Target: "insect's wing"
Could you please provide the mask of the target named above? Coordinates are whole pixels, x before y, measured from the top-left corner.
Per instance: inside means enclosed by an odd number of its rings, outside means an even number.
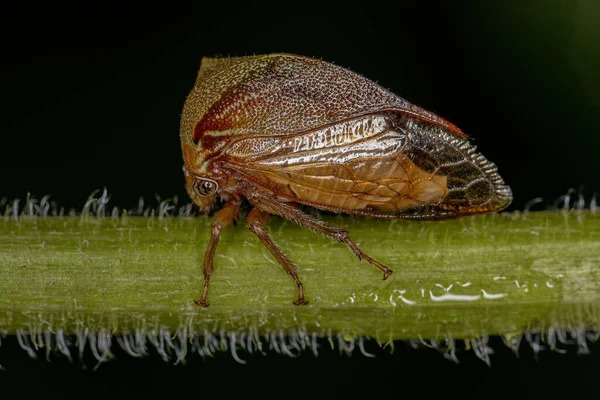
[[[296,202],[330,210],[395,218],[441,218],[473,213],[500,210],[511,202],[511,192],[497,173],[495,166],[475,151],[474,147],[444,127],[404,115],[392,113],[381,113],[348,120],[297,135],[255,136],[240,138],[223,149],[223,160],[239,175],[262,189]]]

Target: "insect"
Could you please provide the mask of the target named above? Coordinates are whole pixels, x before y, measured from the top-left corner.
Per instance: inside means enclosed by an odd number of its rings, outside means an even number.
[[[512,199],[511,191],[498,174],[496,167],[477,152],[461,129],[436,115],[412,104],[369,80],[344,68],[313,58],[288,54],[274,54],[228,58],[203,58],[195,84],[184,105],[180,130],[187,192],[202,212],[209,212],[220,198],[224,205],[215,215],[211,225],[211,234],[203,263],[204,283],[202,294],[196,304],[206,306],[210,278],[214,269],[214,257],[222,229],[238,218],[242,201],[247,198],[252,207],[247,216],[248,226],[296,283],[299,297],[292,303],[299,305],[308,304],[296,267],[275,243],[264,227],[271,215],[276,215],[346,244],[359,259],[367,261],[382,272],[384,281],[393,271],[363,252],[345,230],[331,226],[302,211],[298,206],[302,205],[335,212],[383,218],[408,219],[442,219],[476,213],[498,211],[508,206]]]

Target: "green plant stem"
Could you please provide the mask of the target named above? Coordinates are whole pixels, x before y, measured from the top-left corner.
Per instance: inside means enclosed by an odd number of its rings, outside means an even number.
[[[165,327],[174,332],[183,327],[192,333],[231,331],[266,333],[302,330],[312,332],[374,337],[381,341],[417,338],[470,338],[494,334],[508,336],[549,329],[597,329],[600,319],[600,216],[586,211],[566,212],[540,212],[474,216],[451,221],[429,222],[390,221],[352,217],[326,217],[327,222],[349,229],[351,236],[366,253],[395,270],[386,282],[376,268],[355,258],[344,244],[331,241],[288,222],[273,219],[269,229],[275,241],[298,266],[310,306],[292,306],[297,286],[243,223],[223,231],[210,288],[208,309],[199,308],[193,301],[199,297],[202,283],[202,260],[209,237],[209,218],[83,218],[67,217],[0,219],[0,329],[12,334],[21,329],[62,329],[66,334],[85,327],[93,330],[104,329],[118,333]]]

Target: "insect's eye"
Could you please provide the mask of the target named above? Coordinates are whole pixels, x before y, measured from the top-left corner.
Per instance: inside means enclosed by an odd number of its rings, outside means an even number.
[[[195,193],[199,196],[204,197],[209,196],[215,193],[218,187],[217,183],[211,180],[204,178],[196,178],[193,185],[193,189]]]

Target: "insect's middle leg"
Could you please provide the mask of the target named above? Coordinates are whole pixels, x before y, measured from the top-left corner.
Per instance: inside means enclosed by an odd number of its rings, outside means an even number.
[[[340,228],[329,226],[322,221],[304,213],[300,210],[287,204],[275,201],[261,196],[260,201],[263,207],[267,208],[269,212],[293,221],[316,232],[345,243],[360,260],[364,260],[381,270],[383,274],[383,280],[386,280],[393,271],[383,264],[372,258],[363,252],[354,241],[351,240],[347,231]]]
[[[215,253],[220,237],[221,230],[229,225],[238,217],[240,209],[239,204],[228,204],[216,213],[211,225],[211,235],[204,259],[203,267],[204,277],[204,283],[202,297],[194,303],[200,306],[206,307],[208,306],[207,297],[210,278],[214,270],[214,259]]]
[[[304,289],[298,275],[296,266],[286,257],[273,241],[264,228],[265,224],[269,218],[269,214],[266,212],[258,208],[253,208],[248,215],[247,221],[250,231],[257,235],[262,242],[273,255],[285,270],[296,282],[298,289],[298,299],[293,302],[296,305],[304,305],[309,303],[304,297]]]

